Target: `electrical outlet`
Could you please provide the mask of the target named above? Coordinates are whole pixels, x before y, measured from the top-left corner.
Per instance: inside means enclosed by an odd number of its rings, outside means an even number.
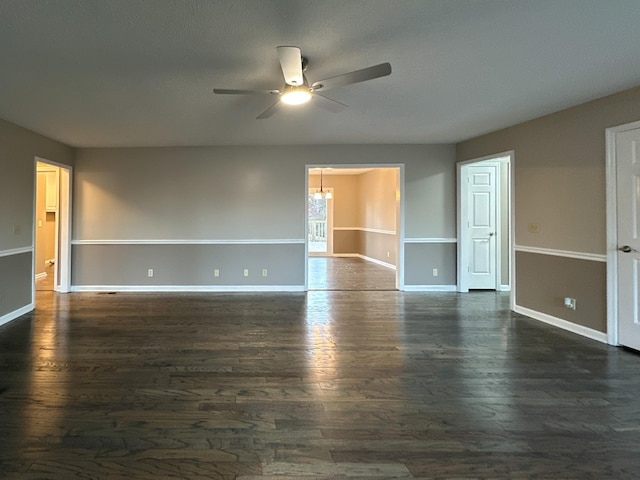
[[[21,234],[21,226],[18,224],[14,224],[13,227],[13,234],[16,235],[16,236]]]
[[[220,272],[219,269],[215,268],[217,269],[214,269],[214,277],[218,277],[220,276]]]
[[[387,251],[387,258],[390,258],[390,251]]]
[[[263,269],[262,270],[262,275],[263,277],[267,277],[268,273],[267,269],[265,268]]]
[[[529,223],[528,226],[528,232],[531,233],[535,233],[535,234],[539,233],[539,230],[540,228],[538,223]]]
[[[152,269],[148,269],[148,277],[153,277],[154,275],[154,270]]]
[[[438,275],[438,270],[437,268],[433,268],[432,271],[432,275],[435,277],[439,276]]]
[[[244,277],[248,277],[249,275],[249,271],[248,269],[244,269],[243,271],[243,275]]]
[[[567,308],[574,310],[576,310],[576,300],[575,298],[565,297],[564,300],[564,306]]]

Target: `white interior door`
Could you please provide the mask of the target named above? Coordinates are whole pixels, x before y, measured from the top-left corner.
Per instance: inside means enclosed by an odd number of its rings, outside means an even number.
[[[467,232],[466,237],[468,256],[468,267],[467,284],[469,289],[496,289],[496,248],[497,244],[496,215],[496,200],[498,169],[497,165],[469,165],[467,169]]]
[[[640,256],[640,128],[616,134],[617,186],[617,227],[618,249],[617,260],[618,284],[618,340],[620,344],[640,350],[640,297],[639,292]]]

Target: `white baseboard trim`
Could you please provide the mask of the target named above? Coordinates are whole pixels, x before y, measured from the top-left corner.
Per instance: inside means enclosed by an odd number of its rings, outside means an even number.
[[[513,311],[540,321],[577,334],[606,344],[607,343],[607,334],[584,326],[580,325],[540,312],[524,307],[515,304]]]
[[[395,271],[396,270],[396,266],[392,264],[384,262],[380,260],[362,255],[358,254],[358,257],[362,259],[379,265],[393,270]]]
[[[510,292],[511,290],[511,286],[509,285],[499,285],[496,291],[505,292]]]
[[[457,290],[456,285],[404,285],[403,291],[412,292],[456,292]]]
[[[31,303],[19,309],[4,315],[0,317],[0,326],[1,326],[21,316],[34,310],[35,306],[34,303]]]
[[[35,280],[37,281],[46,278],[48,276],[47,272],[43,272],[35,275]]]
[[[347,254],[333,254],[333,257],[342,258],[359,258],[379,265],[396,271],[396,266],[371,257],[368,257],[364,255],[353,253],[349,253]]]
[[[81,293],[86,292],[137,292],[141,293],[156,292],[305,292],[304,285],[232,285],[228,286],[218,285],[136,285],[75,285],[71,287],[71,292]]]

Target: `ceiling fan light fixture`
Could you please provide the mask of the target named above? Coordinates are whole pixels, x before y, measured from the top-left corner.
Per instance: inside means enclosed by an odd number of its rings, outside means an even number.
[[[290,86],[287,86],[281,95],[280,100],[284,103],[290,105],[300,105],[305,103],[310,100],[312,95],[310,90],[308,86],[302,85],[299,86],[294,85]]]

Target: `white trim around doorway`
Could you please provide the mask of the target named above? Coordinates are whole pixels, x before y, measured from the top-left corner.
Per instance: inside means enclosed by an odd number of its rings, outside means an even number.
[[[457,291],[462,292],[467,291],[462,270],[463,266],[463,247],[461,239],[463,216],[461,196],[462,196],[461,176],[463,167],[476,163],[493,161],[507,164],[508,176],[509,197],[507,207],[509,250],[509,284],[503,284],[498,277],[496,280],[496,291],[510,291],[510,307],[513,311],[516,305],[515,270],[515,240],[514,236],[515,194],[514,171],[513,167],[515,158],[515,151],[511,150],[478,158],[462,161],[457,163],[457,210],[457,256],[458,260],[457,279]],[[499,276],[501,268],[499,254],[497,254],[496,275]],[[496,208],[500,208],[498,204]]]
[[[32,303],[35,304],[35,298],[36,226],[37,207],[36,203],[37,197],[37,182],[38,164],[45,164],[57,168],[59,172],[59,185],[56,224],[56,269],[59,269],[59,276],[54,274],[54,290],[60,293],[67,293],[71,291],[71,266],[72,210],[72,189],[73,167],[40,157],[34,156],[34,186],[32,238],[33,250],[32,275]]]
[[[405,221],[404,217],[405,205],[405,164],[374,164],[337,164],[329,163],[325,164],[305,164],[305,206],[309,188],[309,178],[310,170],[319,168],[346,169],[354,168],[363,169],[398,168],[398,178],[399,202],[397,216],[397,226],[396,230],[398,235],[397,256],[397,264],[395,269],[396,275],[396,288],[400,291],[405,291],[404,276],[404,264],[405,252],[404,229]],[[305,249],[304,276],[305,280],[304,285],[304,290],[308,292],[308,260],[309,256],[308,233],[308,208],[304,208],[304,215]],[[390,233],[386,231],[383,233]]]

